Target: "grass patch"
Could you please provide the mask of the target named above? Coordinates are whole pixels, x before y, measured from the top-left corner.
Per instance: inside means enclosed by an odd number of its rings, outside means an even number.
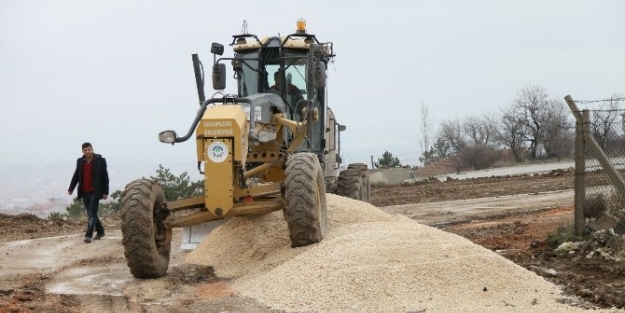
[[[563,243],[572,241],[572,242],[584,240],[587,236],[586,232],[583,236],[576,235],[574,229],[574,225],[569,225],[558,228],[557,232],[547,235],[546,242],[547,245],[555,249]]]

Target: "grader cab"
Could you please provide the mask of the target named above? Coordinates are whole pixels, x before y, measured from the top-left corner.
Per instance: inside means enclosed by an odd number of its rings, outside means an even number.
[[[173,227],[183,227],[185,240],[181,248],[192,248],[211,230],[230,217],[283,210],[292,248],[321,242],[327,230],[326,191],[364,201],[369,201],[369,185],[366,164],[351,164],[341,172],[340,133],[346,127],[338,123],[334,114],[328,106],[326,68],[334,56],[333,43],[318,41],[315,35],[307,33],[305,21],[299,19],[295,33],[285,36],[259,38],[244,29],[243,34],[233,36],[232,47],[235,53],[233,57],[222,57],[225,47],[215,42],[210,49],[213,54],[212,79],[213,89],[218,91],[211,99],[205,99],[203,66],[197,54],[192,55],[200,103],[200,107],[187,134],[181,137],[171,130],[159,133],[159,141],[170,144],[181,143],[194,137],[197,149],[197,168],[204,176],[204,194],[198,197],[167,201],[161,187],[154,181],[147,179],[135,180],[127,185],[122,197],[122,229],[125,254],[131,273],[138,278],[160,277],[166,273],[169,263]],[[237,84],[237,94],[226,94],[222,92],[226,87],[226,61],[231,64]]]

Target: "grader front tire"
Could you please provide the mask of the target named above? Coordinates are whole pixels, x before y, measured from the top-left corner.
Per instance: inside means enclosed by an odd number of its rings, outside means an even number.
[[[139,179],[127,185],[122,197],[122,242],[127,263],[133,276],[140,278],[156,278],[165,275],[170,261],[171,241],[171,229],[165,228],[165,220],[169,214],[165,206],[166,201],[162,188],[154,181],[147,179]]]
[[[288,225],[289,233],[292,247],[298,247],[320,242],[327,231],[327,210],[324,177],[317,156],[312,153],[297,153],[287,159],[286,168],[285,194],[286,206],[284,210],[284,215]]]

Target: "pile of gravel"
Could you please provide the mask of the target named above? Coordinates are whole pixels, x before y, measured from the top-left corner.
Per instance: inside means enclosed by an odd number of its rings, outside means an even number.
[[[210,234],[184,261],[188,263],[213,266],[218,276],[234,278],[230,286],[241,295],[251,297],[276,310],[315,312],[574,312],[585,311],[562,303],[559,289],[539,276],[490,251],[459,236],[419,224],[404,216],[390,215],[366,203],[328,194],[328,234],[321,243],[295,249],[290,247],[287,228],[281,211],[261,216],[250,216],[233,218]]]

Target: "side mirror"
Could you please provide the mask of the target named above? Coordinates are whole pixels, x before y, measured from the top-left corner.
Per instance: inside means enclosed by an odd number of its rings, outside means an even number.
[[[341,132],[345,131],[346,129],[346,125],[338,125],[338,131]]]
[[[216,90],[224,90],[226,87],[226,65],[222,63],[218,63],[213,65],[212,78],[213,89]]]
[[[220,56],[223,55],[224,51],[224,46],[218,43],[212,43],[211,48],[211,53],[216,54]]]

